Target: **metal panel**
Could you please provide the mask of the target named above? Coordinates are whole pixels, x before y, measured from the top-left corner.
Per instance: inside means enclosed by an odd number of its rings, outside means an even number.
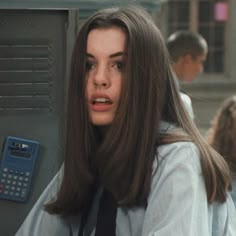
[[[14,235],[40,194],[57,171],[61,164],[62,160],[62,134],[65,94],[66,41],[67,35],[66,31],[68,15],[68,11],[24,10],[0,10],[0,128],[1,132],[0,139],[0,148],[2,147],[5,137],[9,135],[39,141],[40,145],[39,156],[36,166],[32,189],[27,203],[18,203],[5,200],[0,200],[0,219],[10,219],[8,220],[0,220],[0,235]]]
[[[13,113],[32,112],[36,111],[47,112],[53,110],[52,106],[50,85],[53,83],[49,76],[51,68],[53,67],[52,60],[52,54],[49,43],[45,40],[45,42],[38,40],[23,40],[9,39],[6,41],[0,41],[0,110],[0,114],[9,112]],[[43,81],[37,81],[43,73],[48,76],[44,77]],[[28,72],[27,81],[22,76]]]
[[[0,3],[0,8],[5,9],[75,9],[86,10],[90,12],[99,9],[116,6],[126,6],[132,4],[140,5],[147,9],[148,11],[153,12],[159,11],[161,2],[166,0],[109,0],[55,0],[26,0],[22,1],[16,0],[1,0]]]

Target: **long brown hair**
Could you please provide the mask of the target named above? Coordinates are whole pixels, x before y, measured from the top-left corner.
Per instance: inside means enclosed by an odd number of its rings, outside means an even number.
[[[159,157],[155,149],[163,143],[185,140],[192,140],[199,147],[201,155],[201,162],[209,201],[217,200],[224,201],[226,197],[226,191],[230,185],[229,171],[223,159],[206,144],[185,111],[173,78],[166,46],[160,32],[148,14],[142,9],[130,7],[123,9],[112,8],[99,11],[89,18],[80,29],[75,46],[72,59],[68,103],[65,152],[64,175],[61,186],[55,201],[46,205],[46,209],[49,213],[66,215],[78,212],[85,206],[93,193],[94,186],[98,184],[111,191],[120,205],[125,206],[137,205],[146,200],[149,193],[151,181],[153,160]],[[87,39],[88,34],[92,29],[114,27],[120,27],[126,33],[127,41],[127,66],[119,103],[113,123],[109,128],[104,139],[100,139],[96,128],[90,123],[85,98],[85,92],[86,62],[85,58]],[[184,131],[184,135],[174,134],[163,137],[158,133],[161,119],[170,122]]]
[[[236,175],[236,95],[234,95],[226,99],[220,106],[215,116],[212,121],[211,126],[208,132],[207,139],[210,145],[212,145],[225,159],[234,175]]]

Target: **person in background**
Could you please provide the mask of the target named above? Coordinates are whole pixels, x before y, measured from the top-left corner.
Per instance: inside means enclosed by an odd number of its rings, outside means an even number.
[[[225,100],[220,106],[213,119],[211,123],[211,127],[209,129],[207,133],[207,137],[208,143],[214,147],[225,159],[231,169],[233,181],[233,190],[231,193],[233,199],[236,207],[236,95],[233,95]]]
[[[169,36],[166,43],[170,56],[172,63],[172,67],[177,79],[177,84],[179,84],[178,81],[187,82],[192,82],[199,74],[203,72],[204,64],[207,56],[208,50],[208,46],[206,41],[200,34],[185,30],[175,32]],[[186,93],[181,92],[181,97],[184,103],[187,110],[192,118],[194,119],[194,114],[190,97]]]
[[[140,7],[102,9],[87,19],[81,27],[74,47],[69,84],[66,125],[65,154],[64,165],[43,193],[16,234],[18,236],[35,236],[39,235],[52,236],[105,236],[208,236],[236,236],[236,214],[231,196],[227,193],[231,188],[230,171],[224,159],[209,146],[200,134],[183,106],[173,76],[165,43],[159,30],[148,13]]]

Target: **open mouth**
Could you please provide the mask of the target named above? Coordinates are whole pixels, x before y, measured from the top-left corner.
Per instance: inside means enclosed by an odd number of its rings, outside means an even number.
[[[108,105],[112,104],[112,101],[110,99],[106,98],[95,98],[92,100],[92,104],[94,105],[101,104],[108,104]]]

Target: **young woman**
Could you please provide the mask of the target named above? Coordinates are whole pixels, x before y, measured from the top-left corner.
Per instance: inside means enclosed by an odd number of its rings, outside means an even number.
[[[81,235],[151,236],[209,236],[236,235],[236,217],[233,203],[228,192],[231,188],[230,172],[223,158],[207,145],[199,134],[184,108],[174,81],[165,44],[159,31],[148,14],[144,10],[136,8],[127,8],[123,9],[107,9],[99,11],[89,18],[81,28],[75,45],[71,69],[68,103],[64,165],[46,189],[17,233],[16,236],[39,235]]]
[[[210,129],[209,129],[207,138],[210,145],[211,145],[224,157],[230,168],[232,173],[233,179],[233,190],[231,194],[236,206],[236,95],[235,95],[228,98],[222,103],[213,119]]]

